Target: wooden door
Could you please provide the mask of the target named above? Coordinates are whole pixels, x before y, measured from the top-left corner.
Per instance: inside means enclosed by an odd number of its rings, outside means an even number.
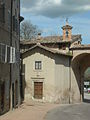
[[[38,99],[42,99],[43,95],[43,82],[34,82],[34,98]]]

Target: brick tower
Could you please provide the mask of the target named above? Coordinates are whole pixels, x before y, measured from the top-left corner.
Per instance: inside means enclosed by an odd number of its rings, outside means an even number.
[[[68,24],[68,19],[66,19],[66,25],[62,27],[63,31],[63,40],[71,40],[72,36],[72,29],[73,27]]]

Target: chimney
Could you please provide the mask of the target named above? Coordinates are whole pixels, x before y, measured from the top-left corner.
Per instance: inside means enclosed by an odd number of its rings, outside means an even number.
[[[63,31],[63,40],[71,40],[72,38],[72,25],[71,27],[68,23],[68,20],[66,18],[66,25],[62,27]]]
[[[41,33],[38,33],[38,39],[41,39]]]

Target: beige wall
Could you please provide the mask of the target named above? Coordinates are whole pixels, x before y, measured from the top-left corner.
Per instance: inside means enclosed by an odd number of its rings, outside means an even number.
[[[72,54],[73,52],[73,58],[71,62],[71,68],[72,66],[71,73],[71,103],[74,103],[83,101],[83,97],[84,91],[83,93],[84,87],[83,89],[84,81],[84,73],[86,69],[90,66],[90,61],[89,63],[90,59],[90,50],[89,49],[85,49],[79,50],[80,49],[76,50],[73,50]]]
[[[69,103],[69,58],[61,55],[56,55],[46,51],[39,48],[35,48],[35,49],[31,51],[24,54],[23,53],[22,59],[23,57],[23,73],[25,73],[25,76],[22,77],[24,78],[25,77],[26,86],[25,91],[25,100],[30,99],[30,98],[35,99],[33,98],[34,92],[34,81],[42,82],[44,83],[43,94],[43,100],[40,101],[48,102],[65,103]],[[35,61],[39,61],[38,60],[42,61],[42,70],[39,71],[34,68]]]
[[[69,97],[70,82],[70,76],[69,78],[70,73],[68,72],[70,72],[69,63],[69,57],[66,57],[58,55],[55,57],[55,94],[57,99],[56,102],[63,103],[69,103],[69,99],[70,95]]]
[[[78,66],[79,68],[78,64],[77,62],[76,66],[74,63],[74,67],[72,63],[71,73],[71,92],[70,96],[71,100],[70,98],[71,103],[77,103],[81,101],[80,90],[80,85],[79,87],[80,83],[80,71],[78,71]]]
[[[26,58],[23,59],[23,63],[25,66],[25,77],[26,85],[25,94],[25,98],[33,98],[34,93],[33,89],[34,87],[33,85],[34,81],[39,81],[40,83],[40,81],[44,83],[43,96],[43,100],[46,101],[52,101],[53,98],[52,97],[54,94],[54,90],[55,80],[54,82],[55,76],[55,62],[53,58],[54,58],[53,54],[50,53],[40,49],[36,48],[36,52],[37,51],[36,53],[33,49],[33,53],[32,51],[29,53],[25,54],[25,57],[24,55],[22,56]],[[35,70],[35,61],[39,61],[38,60],[42,61],[42,70]]]

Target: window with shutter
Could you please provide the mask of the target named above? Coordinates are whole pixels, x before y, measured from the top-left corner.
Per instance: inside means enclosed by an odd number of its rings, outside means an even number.
[[[15,18],[15,32],[17,32],[17,18]]]
[[[15,48],[14,47],[10,47],[10,63],[15,63]]]
[[[10,63],[10,48],[11,47],[7,46],[7,62]]]
[[[3,45],[2,43],[2,62],[5,62],[5,58],[6,50],[6,45]]]
[[[7,62],[6,57],[7,52],[7,48],[5,44],[0,43],[0,62],[2,63],[6,63]]]
[[[3,3],[4,4],[0,4],[0,22],[4,23],[5,21],[5,4]]]
[[[15,31],[18,35],[18,22],[16,17],[14,15],[13,18],[13,31]]]
[[[1,55],[2,57],[1,50],[1,43],[0,46],[0,63],[1,61]]]
[[[17,49],[15,52],[15,59],[18,64],[20,61],[20,53]]]
[[[8,28],[10,28],[11,24],[11,14],[9,9],[8,11]]]
[[[13,16],[13,31],[15,31],[15,16]]]
[[[7,45],[0,43],[0,63],[7,63],[5,62],[10,63],[15,63],[16,61],[16,56],[17,58],[18,63],[19,61],[20,55],[19,54],[19,50],[16,55],[16,51],[14,47],[11,47]]]

